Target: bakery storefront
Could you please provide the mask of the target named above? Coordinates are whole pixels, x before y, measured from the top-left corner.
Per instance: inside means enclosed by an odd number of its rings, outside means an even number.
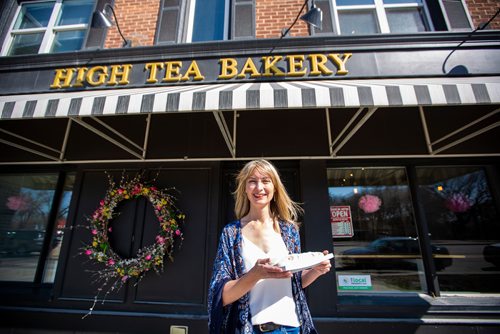
[[[184,333],[206,333],[207,288],[220,230],[232,217],[233,175],[246,160],[263,157],[276,163],[291,195],[305,207],[301,232],[304,251],[328,250],[335,252],[335,269],[306,291],[316,324],[321,333],[343,331],[387,333],[475,332],[494,333],[500,325],[500,37],[498,30],[473,33],[439,33],[361,37],[357,40],[342,37],[292,38],[117,49],[0,58],[0,312],[4,315],[1,327],[61,331],[113,332]],[[99,265],[82,254],[82,247],[93,240],[87,223],[109,187],[109,178],[116,180],[140,175],[159,188],[175,189],[176,204],[187,217],[181,227],[184,240],[175,244],[173,263],[166,259],[163,274],[148,273],[139,283],[129,280],[117,291],[98,297],[89,316],[99,284],[93,274]],[[123,258],[135,258],[139,249],[155,242],[158,220],[147,198],[135,198],[117,205],[108,235],[110,247]]]

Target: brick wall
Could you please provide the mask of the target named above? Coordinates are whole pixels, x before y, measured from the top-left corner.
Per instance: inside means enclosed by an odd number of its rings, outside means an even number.
[[[279,38],[283,28],[288,28],[293,22],[305,0],[256,0],[256,38]],[[307,24],[303,21],[299,19],[289,33],[289,36],[309,36],[309,30]],[[308,10],[307,5],[300,15],[305,14]]]
[[[141,46],[149,46],[154,45],[155,30],[156,30],[160,4],[160,0],[115,0],[114,5],[114,9],[122,32],[126,39],[131,40],[134,47]],[[108,29],[105,45],[105,48],[117,48],[122,46],[123,41],[119,34],[117,27],[114,25]]]
[[[466,0],[467,8],[468,6],[469,13],[473,21],[474,28],[477,28],[481,23],[485,23],[494,15],[500,6],[500,0]],[[489,25],[487,29],[500,29],[500,15],[498,15]]]

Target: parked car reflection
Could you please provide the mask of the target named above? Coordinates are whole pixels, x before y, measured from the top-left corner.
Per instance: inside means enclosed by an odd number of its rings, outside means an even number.
[[[33,230],[11,230],[5,231],[0,231],[0,253],[8,254],[21,255],[25,255],[33,252],[37,252],[41,251],[44,241],[45,231]]]
[[[417,260],[421,259],[420,247],[417,238],[407,237],[383,237],[375,240],[366,246],[346,250],[341,254],[342,264],[345,267],[381,269],[416,269]],[[434,256],[436,270],[441,270],[451,265],[452,261],[447,248],[442,246],[432,245],[432,252]]]
[[[486,261],[493,264],[494,266],[499,267],[500,267],[500,243],[496,243],[494,244],[488,245],[484,247],[483,251],[483,255],[485,260]]]

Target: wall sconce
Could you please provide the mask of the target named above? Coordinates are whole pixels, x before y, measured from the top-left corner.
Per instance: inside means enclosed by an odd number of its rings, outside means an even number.
[[[300,19],[313,26],[321,30],[322,30],[322,19],[323,15],[322,10],[315,5],[314,0],[312,0],[312,6],[311,8],[307,13],[300,17]]]
[[[110,28],[113,24],[108,15],[107,9],[109,9],[114,17],[114,21],[117,27],[119,33],[124,42],[122,46],[125,47],[132,47],[132,41],[126,39],[122,33],[116,16],[113,7],[108,3],[106,3],[101,11],[98,10],[94,11],[91,23],[91,28]]]

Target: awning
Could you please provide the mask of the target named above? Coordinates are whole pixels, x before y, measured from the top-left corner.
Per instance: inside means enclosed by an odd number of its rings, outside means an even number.
[[[485,104],[500,104],[500,77],[490,77],[458,78],[420,78],[398,79],[294,81],[250,83],[235,83],[104,90],[0,96],[0,119],[42,118],[131,114],[147,113],[180,112],[275,109],[381,107],[452,105]]]

